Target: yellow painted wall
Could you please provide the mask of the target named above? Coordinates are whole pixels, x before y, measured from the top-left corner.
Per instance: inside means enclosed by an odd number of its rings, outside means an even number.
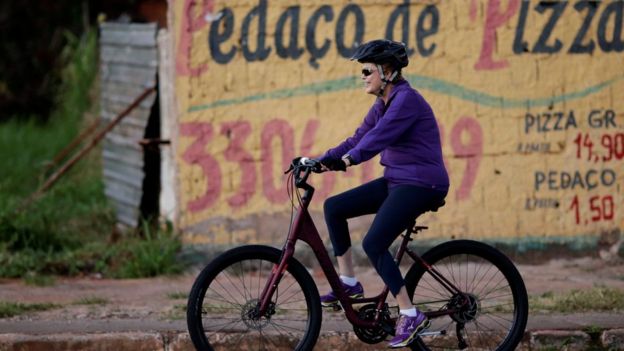
[[[421,220],[435,229],[424,235],[431,238],[463,237],[514,240],[593,236],[624,227],[624,166],[624,64],[623,1],[604,1],[595,6],[585,1],[563,2],[548,5],[517,0],[461,1],[294,1],[248,0],[228,1],[170,0],[171,29],[175,37],[176,93],[179,129],[176,144],[178,181],[179,223],[190,243],[281,242],[287,229],[291,209],[283,173],[293,156],[318,155],[352,134],[375,98],[364,93],[359,80],[360,65],[347,59],[355,43],[389,36],[406,43],[413,52],[403,76],[431,103],[441,127],[444,157],[452,180],[447,205],[437,213],[424,215]],[[324,198],[382,174],[377,158],[344,173],[328,173],[314,177],[318,195],[312,209],[318,214]],[[367,224],[353,224],[354,236],[361,237]],[[323,234],[325,225],[317,220],[317,225]]]

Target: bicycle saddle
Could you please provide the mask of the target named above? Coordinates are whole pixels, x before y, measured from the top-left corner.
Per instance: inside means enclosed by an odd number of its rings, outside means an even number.
[[[443,198],[441,201],[430,204],[430,207],[426,209],[426,211],[437,212],[439,208],[443,207],[445,205],[445,201]]]

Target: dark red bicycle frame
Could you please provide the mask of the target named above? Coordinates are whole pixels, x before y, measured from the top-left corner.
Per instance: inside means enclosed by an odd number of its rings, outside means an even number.
[[[373,297],[352,299],[346,294],[343,288],[339,277],[309,213],[308,208],[314,193],[314,188],[305,182],[310,172],[308,169],[303,177],[296,176],[296,186],[305,190],[304,194],[301,198],[300,206],[282,251],[282,255],[279,263],[275,265],[260,297],[260,304],[258,312],[260,316],[264,315],[268,308],[273,295],[285,270],[287,269],[288,261],[293,257],[297,240],[301,240],[307,243],[312,249],[332,289],[338,298],[347,318],[352,325],[362,328],[372,328],[379,327],[382,312],[389,290],[387,284],[379,295]],[[406,252],[414,261],[419,263],[428,272],[446,289],[452,294],[462,294],[460,290],[415,253],[406,246],[411,241],[410,234],[426,228],[427,227],[409,227],[395,256],[396,262],[400,262]],[[376,303],[376,314],[374,320],[365,320],[359,317],[352,304]],[[446,309],[441,311],[425,312],[429,318],[433,318],[454,313],[457,309]]]

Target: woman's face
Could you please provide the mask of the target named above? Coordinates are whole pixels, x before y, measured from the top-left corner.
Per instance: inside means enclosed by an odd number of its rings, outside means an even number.
[[[382,83],[381,78],[376,65],[371,63],[363,63],[362,68],[361,78],[364,82],[365,92],[369,94],[377,95],[381,88]]]

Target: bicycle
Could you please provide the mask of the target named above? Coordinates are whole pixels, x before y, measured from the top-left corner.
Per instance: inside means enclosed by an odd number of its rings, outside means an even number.
[[[318,289],[305,267],[294,256],[296,241],[301,240],[311,247],[329,283],[339,300],[336,310],[342,309],[359,339],[368,344],[379,343],[394,333],[396,318],[386,300],[390,291],[386,285],[378,295],[361,298],[349,298],[344,291],[338,275],[308,211],[315,190],[307,181],[311,173],[321,173],[319,161],[304,158],[294,160],[289,169],[288,188],[293,208],[296,193],[299,208],[282,249],[259,245],[249,245],[233,248],[219,255],[202,270],[191,289],[187,309],[187,324],[192,342],[198,350],[271,349],[312,350],[320,333],[322,314]],[[428,316],[432,325],[409,346],[413,350],[450,349],[495,350],[513,350],[523,337],[528,315],[528,301],[526,289],[521,276],[509,258],[492,246],[472,240],[453,240],[438,245],[420,256],[408,247],[412,235],[428,228],[414,223],[407,228],[394,257],[399,264],[406,253],[414,261],[405,276],[406,289],[414,305]],[[436,211],[443,203],[431,207],[429,211]],[[305,191],[302,197],[298,189]]]

